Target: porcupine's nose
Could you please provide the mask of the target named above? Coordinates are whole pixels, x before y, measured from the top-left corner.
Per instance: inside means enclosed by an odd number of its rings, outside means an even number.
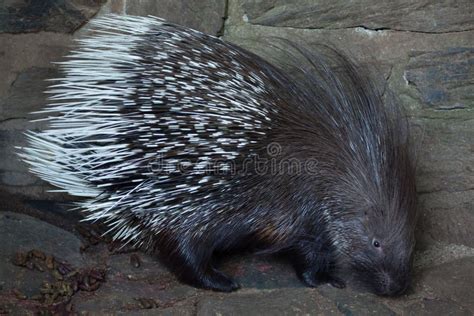
[[[379,290],[377,294],[384,296],[398,296],[404,293],[407,289],[410,283],[408,278],[403,274],[400,276],[394,276],[386,272],[382,272],[380,278],[380,286]]]

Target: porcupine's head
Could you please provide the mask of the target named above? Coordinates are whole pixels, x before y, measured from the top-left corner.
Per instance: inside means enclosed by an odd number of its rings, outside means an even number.
[[[400,166],[395,163],[390,167],[395,169],[386,170],[388,174],[387,181],[380,187],[367,185],[366,192],[360,191],[359,196],[346,196],[351,198],[345,212],[357,214],[349,215],[347,221],[342,220],[346,244],[341,253],[346,262],[354,283],[376,294],[386,296],[396,296],[405,292],[411,283],[411,271],[414,247],[415,205],[415,192],[412,174],[398,174]]]
[[[305,112],[304,122],[296,122],[312,132],[302,147],[315,147],[310,155],[318,160],[320,172],[307,186],[311,186],[323,205],[319,208],[326,225],[326,231],[334,246],[337,266],[348,272],[354,282],[379,295],[399,295],[409,287],[414,244],[414,232],[416,220],[414,166],[412,162],[407,122],[388,90],[378,88],[378,82],[362,67],[356,66],[347,58],[332,50],[327,54],[322,55],[301,47],[293,47],[308,60],[307,68],[291,66],[301,80],[299,91],[304,91],[306,103],[301,105]],[[295,136],[295,142],[305,136]]]
[[[355,148],[350,169],[355,196],[347,195],[347,202],[351,206],[348,212],[355,212],[354,237],[350,239],[348,253],[351,268],[355,273],[355,279],[376,294],[393,296],[403,294],[410,284],[412,261],[415,242],[414,233],[416,222],[416,205],[415,172],[411,157],[407,123],[400,115],[399,111],[390,104],[377,108],[378,113],[362,113],[362,122],[373,126],[369,129],[364,129],[352,142]],[[358,89],[365,92],[366,102],[382,103],[382,97],[377,98],[376,93],[366,86]],[[347,231],[352,232],[350,223]]]
[[[361,69],[341,57],[338,62],[341,71],[335,70],[337,76],[331,86],[335,87],[333,99],[340,98],[339,106],[344,111],[333,111],[338,122],[346,122],[344,126],[335,127],[337,144],[330,173],[330,199],[334,202],[333,218],[329,225],[337,250],[340,254],[355,283],[379,295],[390,296],[400,295],[409,287],[414,245],[414,232],[416,221],[416,211],[415,206],[416,196],[413,161],[412,161],[407,123],[387,90],[384,97],[382,90],[376,86],[374,79],[363,73]]]

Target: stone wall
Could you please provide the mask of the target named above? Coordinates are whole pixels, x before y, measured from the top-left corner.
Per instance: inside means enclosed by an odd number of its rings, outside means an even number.
[[[177,23],[193,27],[214,35],[223,35],[224,39],[258,52],[259,37],[278,36],[309,45],[328,43],[344,51],[360,62],[375,65],[383,74],[388,84],[408,111],[417,134],[418,186],[421,214],[420,249],[425,249],[427,245],[437,245],[447,252],[456,244],[460,254],[468,247],[474,247],[473,185],[474,181],[474,3],[470,0],[451,1],[417,0],[376,1],[300,0],[188,0],[136,0],[42,1],[42,7],[30,0],[5,1],[0,13],[4,18],[0,23],[0,72],[3,79],[0,84],[0,189],[10,193],[18,193],[35,199],[59,199],[59,195],[46,192],[50,187],[27,172],[25,167],[14,155],[14,146],[24,145],[23,130],[42,128],[42,122],[30,123],[29,112],[40,109],[45,103],[43,91],[47,84],[44,80],[58,75],[57,68],[52,62],[61,60],[73,44],[72,40],[82,33],[81,26],[94,16],[111,12],[120,14],[157,15]]]

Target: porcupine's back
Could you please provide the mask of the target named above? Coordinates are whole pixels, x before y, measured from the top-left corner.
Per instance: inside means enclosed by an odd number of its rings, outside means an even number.
[[[274,92],[284,86],[286,79],[275,69],[256,56],[211,36],[150,17],[128,17],[111,15],[91,22],[93,34],[78,41],[78,48],[69,55],[67,61],[60,63],[64,76],[48,89],[50,104],[43,112],[49,115],[49,129],[39,132],[28,132],[29,148],[24,149],[22,156],[29,164],[32,171],[64,192],[89,199],[79,205],[88,212],[88,219],[104,219],[114,231],[115,238],[140,244],[151,242],[149,232],[156,233],[162,229],[177,226],[181,228],[218,223],[217,216],[213,212],[225,213],[229,201],[226,192],[235,197],[236,187],[244,187],[241,180],[230,172],[239,168],[244,158],[261,150],[273,117],[278,111],[274,104],[278,95]]]

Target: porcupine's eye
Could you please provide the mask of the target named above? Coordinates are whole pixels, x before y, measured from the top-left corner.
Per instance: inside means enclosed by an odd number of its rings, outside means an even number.
[[[374,239],[372,243],[375,248],[380,248],[381,245],[380,245],[379,241],[378,241]]]

